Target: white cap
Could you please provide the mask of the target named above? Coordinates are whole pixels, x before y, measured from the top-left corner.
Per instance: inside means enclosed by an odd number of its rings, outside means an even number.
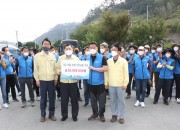
[[[143,46],[139,46],[138,50],[141,49],[139,50],[144,50],[144,47]]]
[[[150,46],[148,45],[143,46],[146,48],[150,48]]]

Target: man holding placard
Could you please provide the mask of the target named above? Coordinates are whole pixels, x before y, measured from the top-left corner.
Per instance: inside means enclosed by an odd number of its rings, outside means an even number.
[[[68,106],[69,98],[71,99],[72,111],[72,117],[73,121],[77,121],[78,120],[77,118],[79,110],[78,98],[77,91],[78,91],[77,82],[78,81],[75,76],[71,75],[72,72],[76,71],[76,69],[72,69],[73,66],[72,65],[69,61],[74,61],[77,63],[79,62],[79,58],[73,55],[73,48],[71,44],[67,44],[65,45],[64,46],[64,50],[65,54],[60,57],[59,57],[57,65],[57,71],[59,75],[60,73],[61,91],[61,112],[62,116],[61,121],[65,121],[68,117]]]

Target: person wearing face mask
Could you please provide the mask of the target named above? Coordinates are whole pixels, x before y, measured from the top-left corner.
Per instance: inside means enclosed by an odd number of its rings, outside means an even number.
[[[58,75],[58,82],[56,88],[57,95],[57,99],[60,101],[61,100],[60,97],[61,97],[60,92],[60,85],[59,81],[60,77]],[[58,60],[59,59],[59,55],[57,54],[56,53],[55,47],[53,46],[51,46],[50,51],[55,57],[56,59],[56,64]]]
[[[121,54],[120,54],[122,58],[127,59],[127,54],[124,46],[122,46],[121,49]]]
[[[150,51],[150,46],[148,45],[146,45],[144,46],[145,50],[145,56],[148,56],[150,61],[151,68],[152,68],[153,64],[154,64],[153,61],[153,56],[151,52]],[[152,81],[153,80],[149,79],[147,85],[146,97],[149,97],[151,88],[152,86]],[[151,69],[150,75],[151,77],[152,70],[153,69]]]
[[[163,52],[163,48],[161,44],[159,44],[155,47],[157,48],[157,53],[154,54],[154,60],[153,58],[154,63],[155,77],[155,88],[156,90],[158,85],[159,75],[160,70],[161,69],[157,68],[157,66],[161,59],[162,60],[164,57],[162,53]]]
[[[138,49],[138,56],[134,59],[133,68],[133,72],[132,72],[134,77],[136,81],[136,96],[137,100],[135,104],[134,104],[136,107],[140,105],[141,107],[145,107],[144,99],[145,99],[146,92],[148,80],[150,77],[150,70],[149,72],[150,65],[150,61],[148,56],[145,56],[145,48],[142,46],[141,45]]]
[[[107,61],[108,65],[108,70],[109,71],[105,72],[105,88],[108,89],[109,87],[110,102],[112,115],[111,122],[115,122],[119,116],[119,123],[122,124],[126,121],[124,121],[125,115],[125,107],[124,94],[124,90],[126,90],[129,79],[128,70],[128,64],[126,60],[124,58],[120,57],[120,48],[118,43],[114,43],[116,44],[113,44],[112,54],[113,58],[112,58]]]
[[[177,103],[180,103],[180,45],[179,44],[175,44],[172,46],[172,50],[173,49],[175,53],[174,57],[175,61],[174,75],[175,84],[176,82],[176,98],[175,96]],[[172,92],[172,88],[169,90],[171,90],[170,93],[170,97],[171,99]],[[172,87],[174,83],[174,82],[172,82]]]
[[[158,87],[155,94],[154,98],[154,102],[152,103],[156,104],[158,101],[161,90],[161,89],[165,91],[163,91],[164,100],[164,104],[168,105],[169,104],[168,100],[169,92],[172,80],[174,78],[173,74],[173,70],[175,65],[175,60],[172,58],[173,54],[173,50],[172,50],[168,48],[169,49],[167,49],[162,53],[165,54],[165,58],[160,60],[157,66],[157,68],[160,68],[160,72],[159,76]]]
[[[56,119],[54,115],[55,111],[55,86],[57,85],[57,81],[58,77],[57,76],[56,65],[56,61],[55,56],[51,53],[49,52],[51,45],[51,43],[48,38],[45,38],[42,42],[42,51],[38,53],[34,56],[34,75],[36,82],[37,86],[41,87],[40,88],[40,97],[41,95],[40,103],[41,117],[40,121],[43,122],[45,121],[46,114],[47,96],[48,94],[49,100],[49,119],[53,121],[56,121]]]
[[[90,94],[88,85],[87,84],[87,80],[83,80],[84,96],[85,102],[84,107],[87,107],[89,103],[90,98]],[[84,55],[82,55],[81,60],[86,61],[88,56],[90,56],[90,53],[89,46],[86,46],[84,49]]]
[[[108,50],[108,44],[104,42],[100,44],[100,53],[107,59],[111,58],[112,57],[111,53],[108,52],[109,48]]]
[[[6,62],[3,61],[3,57],[0,53],[0,86],[2,95],[3,103],[3,107],[5,108],[9,108],[8,103],[7,105],[7,101],[6,86],[6,77],[5,66],[7,66],[3,64]],[[1,109],[1,104],[0,106],[0,111]]]
[[[104,42],[100,44],[100,51],[103,56],[108,60],[108,59],[112,58],[112,54],[108,52],[109,48],[108,50],[108,44]],[[109,100],[109,91],[110,90],[106,89],[106,95]]]
[[[61,86],[61,114],[62,116],[61,121],[65,121],[68,117],[68,106],[69,98],[71,99],[72,111],[72,117],[73,121],[77,121],[78,120],[77,116],[78,116],[79,109],[78,98],[78,88],[77,84],[78,80],[72,79],[64,79],[60,78]],[[57,64],[57,72],[60,76],[61,78],[61,68],[62,60],[68,60],[79,61],[79,58],[74,55],[73,54],[73,48],[71,44],[65,44],[64,46],[64,50],[65,54],[59,57]]]
[[[97,43],[95,42],[91,42],[89,45],[91,55],[88,57],[87,58],[87,59],[90,63],[90,68],[89,66],[90,71],[89,75],[88,84],[90,93],[91,105],[93,113],[88,119],[89,121],[97,119],[99,115],[99,117],[102,122],[105,122],[104,112],[105,112],[106,95],[105,91],[104,82],[104,72],[108,70],[107,63],[107,61],[105,57],[97,52],[98,48]]]
[[[81,60],[82,55],[79,54],[79,50],[80,49],[76,48],[74,50],[74,55],[80,59]],[[80,95],[80,91],[78,89],[78,101],[83,101]],[[79,89],[82,89],[81,84],[81,79],[80,81],[79,79],[78,84]]]
[[[131,95],[131,83],[133,82],[132,79],[133,81],[132,77],[133,79],[132,72],[132,68],[133,70],[132,65],[134,61],[134,59],[137,55],[135,52],[135,46],[131,45],[130,47],[129,45],[129,53],[127,55],[128,68],[129,76],[129,82],[127,86],[126,92],[127,94],[126,99],[129,99]]]
[[[29,92],[31,104],[32,108],[33,107],[35,106],[34,101],[34,94],[32,86],[33,69],[33,61],[32,57],[29,56],[29,51],[27,47],[24,47],[21,49],[22,55],[18,57],[16,65],[16,71],[19,81],[21,89],[21,94],[22,106],[20,107],[25,108],[26,106],[25,89],[25,84],[27,84],[27,85]]]
[[[15,77],[16,78],[15,76],[13,67],[14,65],[13,63],[15,62],[15,58],[10,57],[10,55],[9,48],[7,47],[3,47],[2,50],[4,54],[3,59],[6,63],[7,66],[5,70],[6,74],[6,88],[7,102],[9,103],[8,93],[10,92],[10,88],[11,88],[12,98],[13,96],[13,101],[18,102],[20,101],[16,98],[15,82],[16,81]]]

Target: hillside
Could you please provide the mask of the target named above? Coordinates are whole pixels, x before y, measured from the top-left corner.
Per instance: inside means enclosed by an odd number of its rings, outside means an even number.
[[[33,41],[35,41],[39,44],[41,43],[44,38],[49,38],[52,43],[53,41],[53,43],[59,40],[66,39],[68,39],[71,33],[74,32],[74,31],[77,27],[79,23],[66,23],[64,24],[59,24],[54,27],[47,32],[43,34],[36,39]]]

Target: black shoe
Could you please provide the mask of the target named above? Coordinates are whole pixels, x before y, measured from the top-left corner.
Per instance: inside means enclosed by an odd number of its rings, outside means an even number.
[[[105,122],[105,117],[104,116],[100,116],[100,118],[101,122]]]
[[[153,104],[157,104],[157,102],[159,101],[155,100],[154,99]]]
[[[61,121],[64,121],[69,117],[65,116],[61,118]]]
[[[15,102],[19,102],[20,101],[16,98],[12,100]]]
[[[76,116],[72,117],[73,121],[77,121],[78,120]]]
[[[89,103],[85,103],[84,106],[85,107],[87,107]]]
[[[167,101],[165,98],[164,103],[164,104],[169,105],[168,99]]]
[[[149,97],[149,94],[146,94],[146,97]]]
[[[79,101],[83,101],[81,97],[77,100]]]

